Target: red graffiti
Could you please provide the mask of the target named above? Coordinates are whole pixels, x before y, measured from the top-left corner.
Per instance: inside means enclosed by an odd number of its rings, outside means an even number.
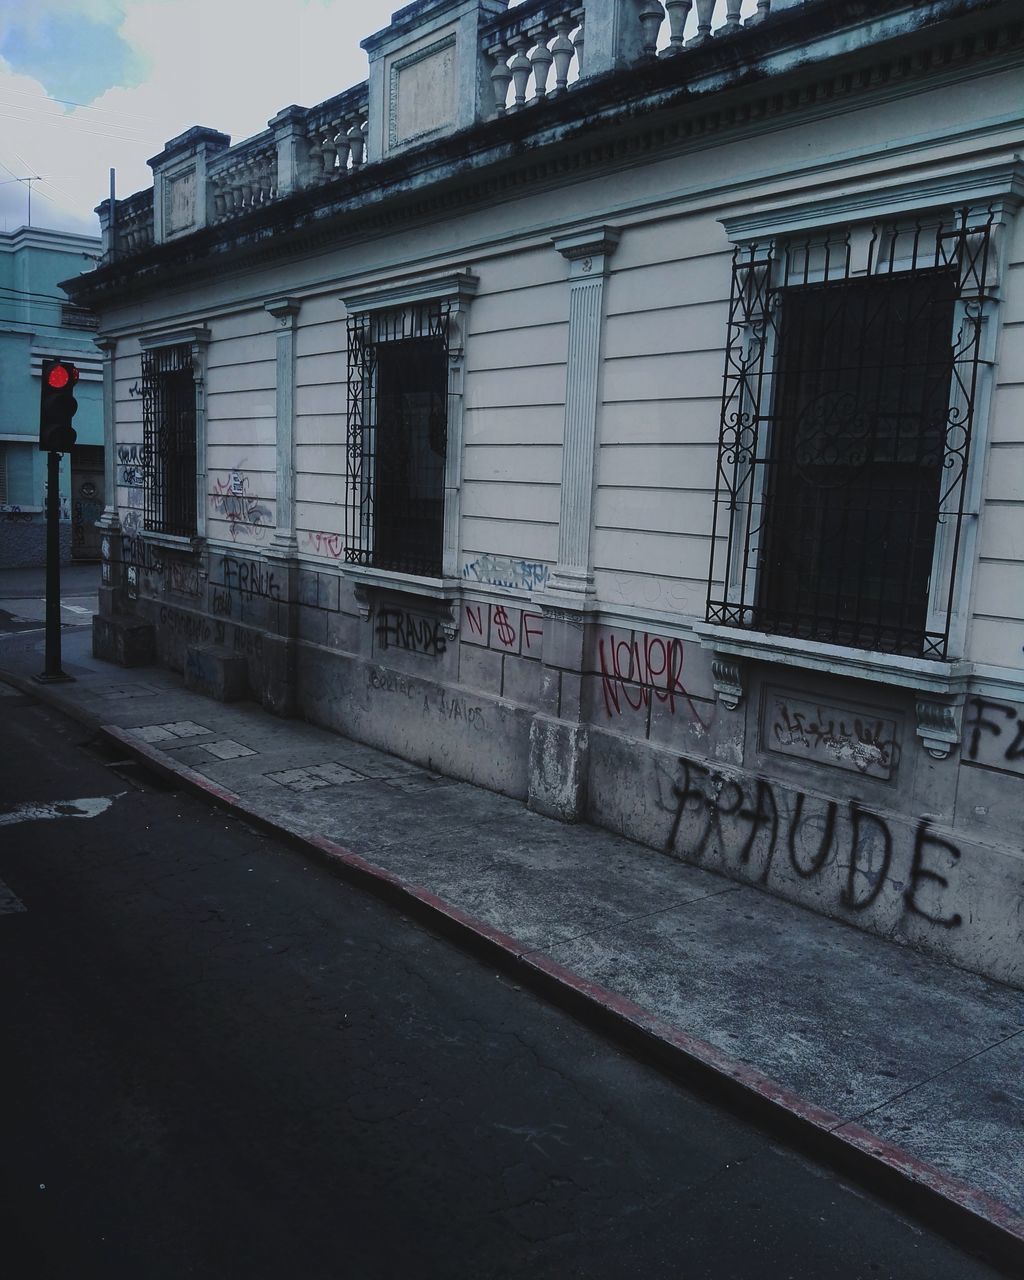
[[[344,545],[341,534],[335,533],[327,533],[319,532],[308,532],[306,536],[311,550],[317,554],[330,556],[336,559],[340,559],[344,551]]]
[[[472,606],[467,604],[464,608],[466,620],[469,626],[470,631],[482,637],[484,634],[484,624],[482,606]]]
[[[606,712],[609,717],[622,714],[622,701],[635,711],[650,706],[652,697],[669,708],[671,714],[675,715],[677,698],[685,701],[695,719],[706,729],[711,722],[702,717],[680,679],[684,661],[683,643],[679,639],[655,636],[644,633],[630,633],[629,638],[617,638],[613,632],[599,640],[599,659]]]

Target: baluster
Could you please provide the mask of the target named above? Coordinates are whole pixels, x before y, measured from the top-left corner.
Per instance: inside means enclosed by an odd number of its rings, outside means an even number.
[[[526,103],[526,92],[532,69],[531,64],[526,54],[530,47],[529,37],[524,33],[517,37],[514,46],[516,51],[510,65],[514,84],[515,98],[512,110],[520,110]]]
[[[639,14],[639,21],[641,25],[643,36],[643,45],[642,56],[643,60],[654,60],[657,56],[657,41],[660,28],[665,15],[665,9],[660,0],[644,0],[644,4]]]
[[[684,30],[686,21],[692,7],[693,0],[665,0],[665,5],[668,15],[670,27],[670,43],[665,52],[670,55],[680,52],[684,44]]]
[[[364,128],[356,118],[347,132],[351,150],[353,168],[357,168],[362,165],[365,153],[365,137]]]
[[[572,41],[576,52],[578,78],[582,78],[584,74],[585,18],[581,13],[579,27]]]
[[[351,144],[347,131],[340,125],[335,140],[338,156],[338,169],[340,175],[348,172],[351,149]]]
[[[535,92],[538,100],[544,99],[547,95],[547,83],[553,60],[553,56],[546,44],[551,35],[545,26],[532,29],[529,37],[536,40],[536,44],[530,58],[533,73]]]
[[[225,215],[226,207],[226,203],[223,185],[223,176],[218,174],[213,180],[214,220],[221,220]]]
[[[258,186],[254,159],[243,166],[243,177],[244,181],[243,192],[243,204],[247,212],[256,207]]]
[[[745,25],[748,26],[754,25],[762,21],[769,15],[771,7],[771,0],[758,0],[756,13],[746,20]]]
[[[324,177],[324,152],[320,150],[320,137],[318,131],[310,143],[310,184],[318,182]]]
[[[330,178],[334,176],[337,154],[337,148],[335,144],[335,127],[332,125],[327,128],[326,136],[322,144],[323,160],[323,169],[325,178]]]
[[[555,85],[551,95],[557,95],[566,90],[569,70],[575,52],[573,44],[569,37],[572,26],[572,18],[567,14],[557,19],[555,26],[556,35],[550,49],[555,71]]]
[[[698,46],[707,42],[711,37],[712,21],[716,0],[696,0],[698,27],[696,35],[687,43],[689,47]]]
[[[489,48],[487,52],[494,62],[494,66],[490,74],[495,98],[495,113],[500,116],[505,114],[508,92],[508,87],[512,79],[512,74],[508,64],[510,48],[502,43]]]
[[[727,0],[727,12],[725,26],[727,32],[739,29],[742,25],[740,13],[742,4],[742,0]]]

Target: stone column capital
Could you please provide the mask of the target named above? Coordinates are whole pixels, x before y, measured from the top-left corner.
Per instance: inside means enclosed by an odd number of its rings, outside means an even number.
[[[301,305],[301,300],[289,297],[283,297],[266,301],[263,308],[277,320],[281,328],[294,328]]]
[[[618,228],[602,225],[597,227],[553,237],[552,242],[557,251],[570,263],[570,280],[583,279],[604,275],[608,268],[608,261],[618,244],[621,233]]]

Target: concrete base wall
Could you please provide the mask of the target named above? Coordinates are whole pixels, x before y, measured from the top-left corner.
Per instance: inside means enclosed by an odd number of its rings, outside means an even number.
[[[251,696],[278,714],[295,714],[438,772],[524,800],[537,811],[569,821],[588,820],[694,864],[989,976],[1024,987],[1024,856],[1019,824],[1024,793],[1024,706],[969,699],[963,714],[963,743],[938,760],[923,749],[913,691],[770,664],[750,663],[736,708],[717,699],[712,655],[695,640],[615,626],[564,608],[466,600],[456,603],[357,588],[348,577],[269,557],[164,550],[124,537],[120,563],[108,559],[101,602],[123,631],[125,615],[152,624],[156,659],[216,696]],[[115,626],[97,632],[114,655]]]
[[[946,958],[962,967],[1024,987],[1024,951],[1021,916],[1024,858],[1019,851],[968,840],[951,828],[921,817],[916,820],[865,805],[781,784],[775,779],[630,740],[614,733],[594,731],[589,758],[589,816],[596,823],[690,863],[763,890],[868,931]]]
[[[313,722],[440,772],[518,798],[526,798],[531,709],[457,686],[450,686],[357,657],[299,644],[297,711]]]

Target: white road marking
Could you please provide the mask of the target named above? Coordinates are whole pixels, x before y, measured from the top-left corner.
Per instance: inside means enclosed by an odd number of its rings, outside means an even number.
[[[0,814],[0,826],[9,825],[29,821],[70,817],[75,818],[95,818],[110,808],[114,800],[128,793],[122,792],[110,797],[85,798],[48,804],[24,804],[7,813]]]
[[[66,610],[79,614],[90,616],[92,616],[93,611],[87,608],[62,602],[61,607]]]
[[[24,904],[2,880],[0,880],[0,914],[5,914],[21,912],[25,912],[27,909]]]

